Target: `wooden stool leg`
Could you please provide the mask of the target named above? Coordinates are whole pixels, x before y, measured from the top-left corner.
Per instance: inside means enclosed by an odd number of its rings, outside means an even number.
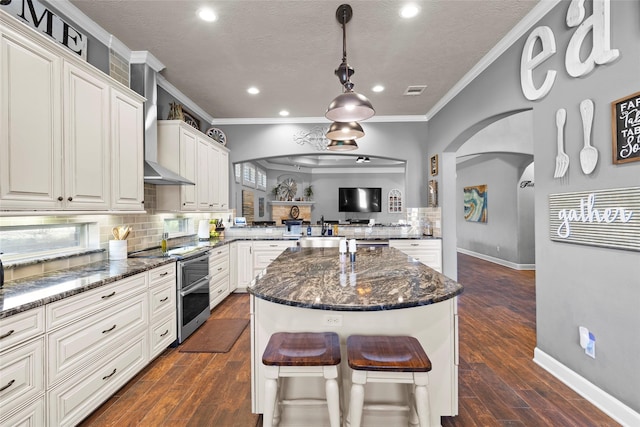
[[[338,375],[337,368],[336,366],[324,367],[325,389],[331,427],[340,427],[340,422],[341,414],[338,383],[336,379]]]
[[[263,416],[263,427],[272,427],[273,425],[274,411],[275,409],[278,391],[278,379],[279,371],[278,367],[272,366],[265,366],[265,392]]]
[[[366,372],[360,371],[353,371],[352,378],[352,383],[350,395],[349,418],[349,425],[352,427],[360,427],[362,418],[364,399],[364,384],[366,384],[367,375]]]
[[[416,409],[420,423],[420,427],[430,427],[430,405],[428,389],[428,377],[427,373],[416,373],[414,376],[414,380],[416,385],[414,390],[415,396],[415,401]]]

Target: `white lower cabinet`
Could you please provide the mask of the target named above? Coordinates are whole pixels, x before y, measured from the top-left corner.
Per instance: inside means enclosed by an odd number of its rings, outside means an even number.
[[[229,248],[228,244],[212,249],[209,260],[209,271],[210,279],[209,283],[210,287],[210,309],[212,309],[226,298],[230,294],[229,277],[230,265]]]
[[[121,341],[121,345],[81,371],[77,372],[59,385],[47,391],[48,405],[48,426],[72,426],[77,424],[95,409],[128,381],[148,363],[148,335],[145,329]]]
[[[411,239],[403,239],[399,240],[389,240],[389,246],[396,248],[426,265],[441,273],[442,273],[442,244],[440,239],[427,239],[423,240]]]
[[[290,247],[296,247],[298,243],[297,240],[257,240],[255,241],[240,241],[235,244],[235,251],[234,270],[236,275],[235,286],[235,292],[246,292],[247,287],[250,286],[252,280],[285,250]]]
[[[0,320],[0,426],[47,426],[52,427],[77,425],[177,339],[176,307],[176,263],[170,263],[98,288],[5,318]]]

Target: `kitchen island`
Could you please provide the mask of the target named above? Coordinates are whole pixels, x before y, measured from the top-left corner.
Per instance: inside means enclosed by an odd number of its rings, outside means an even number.
[[[350,385],[349,369],[346,360],[345,341],[350,334],[412,335],[419,340],[431,359],[433,368],[430,374],[432,425],[440,425],[440,416],[457,415],[458,379],[457,297],[463,290],[461,285],[394,248],[388,247],[358,248],[355,264],[348,260],[341,261],[337,248],[290,248],[283,253],[253,281],[248,290],[251,295],[252,373],[252,409],[254,413],[263,413],[264,384],[261,357],[269,338],[274,332],[335,331],[341,337],[342,355],[342,396],[346,415]],[[301,409],[285,409],[280,425],[328,425],[325,407]],[[324,396],[322,381],[315,383],[309,378],[290,379],[284,392],[287,399]],[[369,426],[407,425],[405,412],[369,413],[365,410],[363,424]],[[367,388],[367,399],[402,400],[402,389],[394,384],[371,384],[372,388]]]

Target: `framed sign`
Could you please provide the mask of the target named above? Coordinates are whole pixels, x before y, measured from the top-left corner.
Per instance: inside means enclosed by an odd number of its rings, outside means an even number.
[[[432,176],[436,176],[438,173],[438,155],[436,154],[430,158],[430,175]]]
[[[640,251],[640,187],[609,189],[556,194],[549,194],[549,231],[550,239],[554,241],[635,251]]]
[[[437,207],[438,205],[438,196],[437,181],[435,180],[430,180],[428,184],[428,206],[431,207]]]
[[[640,161],[640,92],[637,92],[624,98],[619,99],[611,103],[612,119],[612,145],[613,163],[617,164],[635,161]]]

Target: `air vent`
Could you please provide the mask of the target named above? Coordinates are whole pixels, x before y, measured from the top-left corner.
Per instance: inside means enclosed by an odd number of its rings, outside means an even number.
[[[411,85],[413,86],[408,86],[404,93],[405,96],[416,96],[420,95],[424,92],[427,87],[427,85]]]

